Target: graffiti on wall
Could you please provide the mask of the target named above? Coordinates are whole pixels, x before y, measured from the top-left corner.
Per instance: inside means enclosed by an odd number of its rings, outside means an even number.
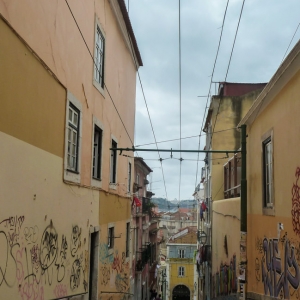
[[[287,299],[298,289],[300,281],[300,270],[296,255],[299,251],[287,237],[286,232],[283,239],[270,239],[264,238],[262,241],[263,251],[261,256],[255,258],[255,271],[257,283],[262,281],[265,295],[269,295],[272,297],[283,297]]]
[[[81,228],[74,226],[70,229],[69,235],[59,233],[52,221],[45,226],[45,228],[40,228],[36,225],[25,226],[25,216],[15,216],[6,218],[0,222],[0,245],[1,249],[0,270],[0,294],[1,292],[1,286],[5,285],[10,288],[15,288],[17,289],[21,299],[32,300],[30,299],[39,300],[45,298],[45,290],[50,291],[54,294],[48,297],[64,297],[70,294],[87,291],[88,265],[88,251],[81,246]]]
[[[109,284],[114,286],[118,292],[125,292],[129,290],[129,263],[126,259],[125,251],[120,256],[118,250],[113,250],[109,251],[107,244],[101,242],[99,249],[100,249],[99,253],[100,269],[101,278],[100,279],[101,285],[105,286]]]
[[[300,236],[300,188],[299,183],[300,173],[300,169],[298,166],[295,173],[296,181],[292,187],[292,209],[291,213],[292,215],[292,219],[293,229],[296,234],[296,235]]]
[[[236,293],[237,291],[237,282],[236,261],[236,255],[233,255],[232,259],[231,259],[229,264],[225,263],[221,263],[219,271],[213,276],[213,295],[214,297],[228,295],[232,293]]]

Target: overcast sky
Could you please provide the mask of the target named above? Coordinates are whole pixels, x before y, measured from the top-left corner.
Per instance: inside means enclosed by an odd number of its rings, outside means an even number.
[[[157,142],[173,139],[178,141],[159,143],[158,149],[180,149],[180,111],[179,66],[179,0],[125,0],[133,28],[141,54],[144,66],[139,69],[143,90],[150,114]],[[203,135],[199,147],[204,148],[204,134],[201,130],[207,99],[199,96],[208,96],[212,71],[217,51],[227,0],[181,0],[181,138]],[[300,21],[300,0],[246,0],[244,6],[236,41],[227,78],[227,82],[268,82],[279,66]],[[170,153],[161,153],[162,162],[165,179],[165,187],[163,180],[161,166],[157,152],[137,152],[153,170],[151,187],[157,197],[182,200],[191,199],[196,183],[197,154],[182,153],[181,176],[180,175],[180,154],[176,153],[170,159]],[[213,78],[213,81],[224,81],[232,48],[243,0],[230,0],[228,6],[220,49]],[[140,147],[157,149],[155,145],[145,145],[149,143],[155,143],[139,79],[137,79],[135,145],[144,145]],[[198,149],[199,137],[181,140],[181,149]],[[288,51],[290,51],[300,37],[299,27]],[[204,156],[200,154],[198,182]],[[215,95],[215,85],[212,85],[211,93]]]

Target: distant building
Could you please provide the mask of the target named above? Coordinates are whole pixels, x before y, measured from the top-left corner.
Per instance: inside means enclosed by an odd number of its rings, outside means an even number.
[[[168,287],[165,299],[195,300],[198,299],[197,286],[197,280],[198,276],[196,270],[197,239],[197,226],[183,228],[175,234],[171,236],[167,244],[166,278],[168,283]]]

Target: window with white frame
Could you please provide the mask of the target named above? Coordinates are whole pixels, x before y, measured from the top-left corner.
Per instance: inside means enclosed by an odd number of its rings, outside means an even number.
[[[67,169],[71,171],[78,172],[78,164],[79,142],[79,133],[80,111],[71,103],[69,103],[68,114],[68,124],[67,145]]]
[[[110,249],[114,247],[114,227],[112,226],[108,228],[108,249]]]
[[[272,139],[270,135],[268,138],[264,140],[262,145],[263,149],[263,189],[264,207],[267,208],[273,208],[273,158],[273,154]]]
[[[185,250],[184,249],[180,249],[178,250],[179,258],[184,258],[185,256]]]
[[[69,91],[67,91],[66,111],[65,126],[65,138],[64,161],[64,180],[76,183],[80,183],[81,179],[80,169],[81,165],[81,154],[82,122],[82,105],[80,101]]]
[[[178,268],[178,276],[180,277],[184,277],[185,275],[185,267],[181,266]]]
[[[104,89],[104,66],[105,46],[105,39],[103,34],[100,28],[100,26],[98,22],[96,22],[95,37],[95,43],[94,64],[94,78],[95,82],[99,85],[101,89]]]
[[[102,136],[103,132],[102,131],[99,127],[95,125],[94,127],[94,131],[93,150],[93,177],[94,179],[101,180],[101,166],[102,146]]]
[[[111,146],[111,153],[110,170],[110,183],[116,183],[116,179],[117,161],[117,149],[116,151],[117,146],[117,142],[112,139]]]

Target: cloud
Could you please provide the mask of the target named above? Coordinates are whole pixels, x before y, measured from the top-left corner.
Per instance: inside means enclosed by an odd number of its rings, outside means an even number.
[[[181,1],[181,111],[180,113],[179,62],[178,0],[129,0],[129,14],[144,64],[139,71],[157,142],[176,139],[175,141],[157,144],[159,149],[181,149],[190,150],[199,148],[199,136],[201,134],[200,150],[204,148],[205,136],[201,129],[209,103],[205,97],[197,97],[208,95],[212,72],[220,36],[222,22],[227,1],[212,0],[200,1],[193,0]],[[299,22],[299,1],[250,0],[245,2],[244,8],[228,74],[227,81],[236,82],[268,82],[277,69]],[[197,154],[181,153],[174,154],[170,159],[170,152],[161,153],[166,189],[163,180],[161,166],[157,152],[143,152],[138,153],[150,167],[154,167],[152,177],[154,191],[157,196],[168,195],[169,199],[179,198],[179,182],[181,200],[190,198],[199,179],[199,174],[196,182]],[[242,4],[241,0],[231,0],[228,7],[218,59],[216,65],[213,81],[224,81]],[[135,140],[136,145],[155,143],[141,88],[138,81],[137,86]],[[300,29],[295,37],[291,47],[299,40]],[[217,84],[212,84],[211,94],[217,90]],[[196,135],[198,137],[179,140],[180,134],[182,138]],[[198,175],[203,165],[201,160],[198,164]],[[156,149],[155,144],[142,147]],[[199,157],[202,161],[205,155],[201,153]],[[181,164],[181,173],[179,157],[184,159]]]

